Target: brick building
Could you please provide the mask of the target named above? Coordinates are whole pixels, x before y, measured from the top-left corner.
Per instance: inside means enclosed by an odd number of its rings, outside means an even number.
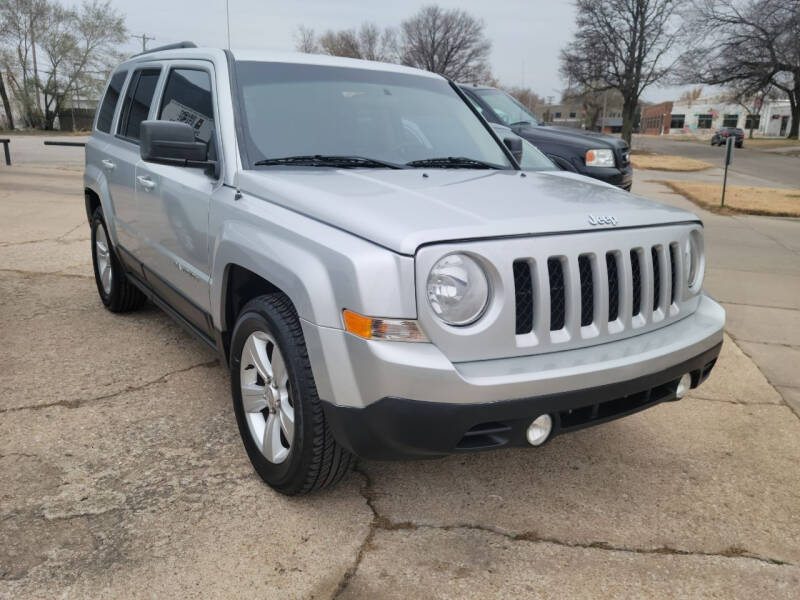
[[[673,101],[668,101],[657,104],[649,105],[642,109],[640,127],[640,132],[646,134],[657,135],[670,132],[670,122],[673,106]]]

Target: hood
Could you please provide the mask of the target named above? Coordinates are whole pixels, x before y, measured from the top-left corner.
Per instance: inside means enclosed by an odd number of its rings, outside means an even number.
[[[237,183],[242,192],[270,201],[403,254],[412,255],[423,244],[467,239],[595,230],[610,226],[589,224],[589,215],[615,217],[618,227],[635,227],[698,220],[694,215],[681,209],[657,203],[579,175],[562,172],[526,172],[523,177],[519,171],[414,169],[402,170],[304,168],[300,169],[252,170],[240,172]]]
[[[627,149],[627,144],[620,138],[602,133],[582,130],[568,127],[556,126],[536,126],[528,125],[518,128],[517,134],[527,139],[550,140],[582,147],[586,149],[608,148]]]

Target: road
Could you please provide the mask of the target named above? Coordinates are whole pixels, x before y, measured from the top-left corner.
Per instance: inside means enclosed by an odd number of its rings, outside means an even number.
[[[747,148],[747,139],[742,149],[734,149],[734,157],[729,171],[741,176],[738,180],[743,184],[776,187],[800,187],[800,158],[756,150]],[[679,155],[706,161],[715,166],[723,166],[725,148],[704,143],[675,140],[668,137],[634,136],[632,149],[664,154]]]
[[[284,498],[266,487],[252,471],[236,430],[226,370],[211,352],[152,306],[128,315],[111,315],[99,302],[93,276],[79,169],[17,166],[0,172],[0,598],[229,598],[233,597],[341,599],[584,598],[795,598],[800,587],[800,420],[749,356],[728,335],[715,371],[704,385],[679,402],[668,403],[618,421],[557,438],[538,449],[516,449],[430,461],[382,463],[364,461],[337,488],[305,498]],[[713,258],[710,282],[725,301],[796,308],[798,289],[780,285],[780,274],[797,274],[797,256],[725,216],[707,219],[708,238],[742,240],[738,254]],[[786,342],[793,323],[765,311],[750,338]],[[765,364],[781,365],[791,378],[791,361],[779,351],[764,357]],[[792,221],[777,221],[764,230],[773,235]],[[780,239],[797,241],[789,228]]]

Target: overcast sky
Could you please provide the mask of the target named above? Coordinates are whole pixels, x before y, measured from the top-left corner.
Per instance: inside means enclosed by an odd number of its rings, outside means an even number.
[[[446,8],[461,8],[484,21],[488,38],[492,41],[491,63],[494,74],[506,85],[527,85],[543,97],[554,96],[557,102],[563,85],[558,73],[558,52],[569,40],[574,30],[574,5],[566,0],[437,0],[439,5]],[[382,26],[395,26],[431,0],[382,1],[348,0],[230,0],[231,47],[289,51],[294,50],[297,26],[304,25],[318,31],[356,27],[366,19]],[[149,47],[188,39],[200,45],[226,46],[225,0],[111,0],[111,4],[125,15],[128,28],[132,34],[146,34],[157,39],[148,42]],[[655,101],[673,99],[675,90],[654,89],[645,92],[644,99]],[[131,40],[130,51],[141,50],[141,41]],[[70,4],[78,4],[80,0],[65,0]]]

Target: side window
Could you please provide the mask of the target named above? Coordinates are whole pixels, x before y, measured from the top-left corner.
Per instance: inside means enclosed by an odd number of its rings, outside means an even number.
[[[177,68],[170,71],[164,91],[158,118],[162,120],[185,122],[194,128],[196,138],[208,144],[211,139],[214,128],[212,96],[210,75],[207,71],[197,69]]]
[[[98,111],[97,126],[98,130],[109,134],[115,110],[127,75],[127,71],[121,71],[114,74]]]
[[[132,140],[139,141],[141,122],[147,118],[160,73],[160,69],[144,69],[134,73],[128,88],[118,129],[118,133],[122,136]]]

